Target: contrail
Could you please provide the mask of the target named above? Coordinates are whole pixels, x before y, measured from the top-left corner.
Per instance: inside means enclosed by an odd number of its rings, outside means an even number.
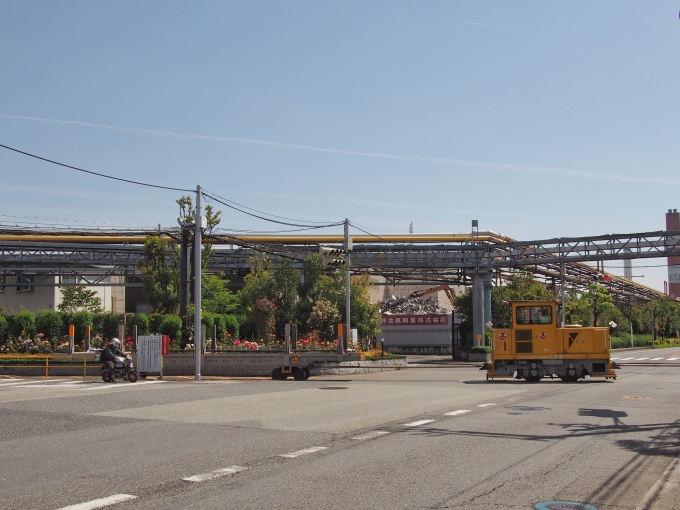
[[[0,118],[96,128],[128,133],[189,140],[199,140],[260,145],[353,156],[416,162],[440,164],[490,171],[544,175],[558,175],[589,179],[624,182],[629,183],[680,185],[680,179],[644,176],[634,176],[551,167],[545,167],[537,166],[444,158],[415,155],[406,155],[372,152],[365,152],[281,142],[234,137],[229,137],[210,135],[191,134],[140,128],[128,128],[78,121],[44,118],[7,114],[0,114]]]
[[[464,21],[460,21],[460,23],[480,26],[500,29],[514,31],[530,33],[540,35],[551,35],[541,32],[514,28],[487,24],[474,22]]]

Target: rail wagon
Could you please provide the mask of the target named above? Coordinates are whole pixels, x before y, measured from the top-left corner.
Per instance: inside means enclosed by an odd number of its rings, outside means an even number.
[[[578,325],[566,325],[562,328],[557,323],[558,302],[550,301],[518,301],[509,303],[512,314],[511,328],[492,329],[492,349],[491,360],[487,368],[487,379],[504,378],[512,378],[523,379],[529,382],[538,382],[544,377],[558,377],[564,381],[575,381],[586,376],[617,379],[610,360],[610,348],[609,329],[605,327],[585,327]]]

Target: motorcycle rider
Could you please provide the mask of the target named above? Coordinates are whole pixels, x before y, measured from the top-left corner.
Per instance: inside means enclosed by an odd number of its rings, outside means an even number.
[[[111,382],[116,384],[115,373],[115,364],[119,356],[124,358],[126,356],[124,352],[120,350],[121,344],[120,340],[117,338],[113,338],[106,347],[103,353],[101,358],[104,363],[109,367],[111,374]]]

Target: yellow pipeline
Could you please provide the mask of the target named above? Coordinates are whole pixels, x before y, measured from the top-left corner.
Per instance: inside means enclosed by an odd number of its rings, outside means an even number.
[[[361,234],[351,236],[353,242],[358,243],[423,243],[461,243],[474,241],[487,242],[511,242],[512,239],[499,235],[491,235],[487,234],[476,236],[465,234],[415,234],[399,235],[389,234],[377,236]],[[0,241],[83,243],[136,244],[144,244],[146,236],[134,235],[129,236],[119,235],[91,235],[27,234],[1,234]],[[218,235],[211,238],[212,244],[236,244],[240,242],[247,244],[313,244],[324,243],[333,244],[342,243],[345,238],[341,235],[296,235],[292,236],[272,235],[240,235],[230,236]],[[170,241],[171,237],[163,236],[166,240]]]

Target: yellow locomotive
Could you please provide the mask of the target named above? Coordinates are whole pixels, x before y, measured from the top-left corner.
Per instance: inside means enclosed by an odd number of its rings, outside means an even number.
[[[557,324],[558,301],[520,301],[509,303],[512,313],[512,323],[510,329],[492,329],[492,357],[487,369],[487,379],[502,378],[511,378],[524,379],[529,382],[538,382],[544,377],[558,377],[565,381],[575,381],[586,376],[617,379],[610,360],[610,347],[609,330],[605,327],[584,327],[576,325],[567,325],[563,328]]]

